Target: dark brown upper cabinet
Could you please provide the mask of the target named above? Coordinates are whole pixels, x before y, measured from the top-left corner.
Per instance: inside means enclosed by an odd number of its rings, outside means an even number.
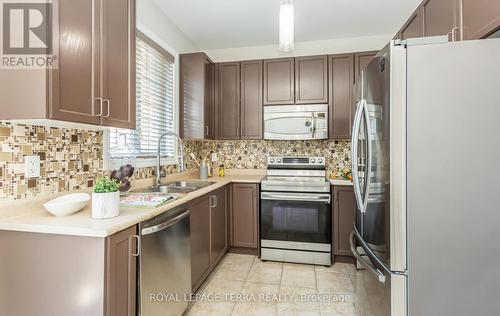
[[[295,93],[294,58],[283,58],[281,59],[276,59],[264,60],[264,75],[263,79],[264,87],[264,98],[263,105],[278,105],[295,104]]]
[[[59,45],[59,68],[49,72],[48,89],[49,113],[48,117],[54,119],[99,125],[100,121],[99,113],[100,105],[96,98],[100,96],[100,80],[101,80],[99,63],[94,61],[99,61],[99,31],[100,25],[99,20],[91,18],[98,15],[99,6],[94,7],[92,1],[82,0],[73,1],[67,0],[59,2],[59,30],[60,34]],[[77,45],[72,35],[78,33],[89,45]],[[98,49],[92,49],[93,45]]]
[[[301,104],[326,103],[328,102],[328,56],[309,56],[307,57],[299,57],[295,58],[295,104]]]
[[[333,230],[332,234],[334,242],[333,253],[339,256],[352,256],[350,248],[350,235],[353,229],[353,223],[355,219],[356,203],[353,188],[352,186],[334,186],[332,192],[334,198],[333,207],[333,217],[332,215],[333,222],[332,226]]]
[[[232,195],[231,219],[230,223],[231,241],[231,246],[236,247],[252,248],[257,249],[258,247],[258,235],[259,189],[258,184],[240,183],[234,183],[232,186],[231,197]]]
[[[241,70],[241,117],[240,121],[241,127],[241,139],[263,139],[263,105],[262,68],[263,70],[262,60],[257,60],[255,61],[249,61],[241,62],[240,66]]]
[[[496,0],[462,0],[463,6],[463,35],[465,40],[478,39],[486,37],[500,28],[500,1]]]
[[[218,64],[218,128],[218,139],[228,140],[240,138],[240,62],[230,62],[228,63],[222,63]]]
[[[353,118],[353,93],[354,71],[354,54],[329,55],[329,93],[330,97],[329,108],[329,139],[344,139],[351,138],[351,133]]]
[[[214,64],[205,53],[190,53],[180,55],[180,130],[181,138],[188,139],[215,139],[215,127],[214,78]]]
[[[413,38],[422,37],[423,33],[423,27],[421,14],[420,9],[420,7],[416,9],[416,10],[410,17],[406,23],[403,26],[400,32],[400,38],[403,40],[410,38]]]
[[[136,102],[135,95],[135,0],[60,0],[57,5],[59,18],[58,67],[51,70],[21,70],[0,72],[2,83],[6,83],[1,90],[3,101],[11,106],[3,108],[0,119],[52,119],[71,122],[129,128],[135,128]],[[30,93],[26,93],[26,87],[30,87]]]
[[[420,7],[420,14],[422,19],[423,31],[422,36],[431,36],[448,35],[451,40],[460,40],[460,0],[424,0]]]
[[[355,72],[354,83],[361,75],[362,71],[376,55],[379,51],[369,51],[365,52],[355,53],[354,56],[355,67],[354,68]]]
[[[124,128],[135,128],[136,122],[136,109],[135,105],[136,99],[135,63],[136,63],[135,53],[136,49],[135,42],[135,0],[102,0],[102,10],[101,15],[103,23],[101,25],[102,42],[101,51],[101,68],[101,79],[102,88],[101,97],[103,98],[102,125]]]

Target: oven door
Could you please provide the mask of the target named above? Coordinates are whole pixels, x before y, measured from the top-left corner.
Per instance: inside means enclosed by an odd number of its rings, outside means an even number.
[[[262,243],[271,246],[276,244],[281,248],[301,248],[305,250],[330,251],[332,238],[331,229],[332,222],[330,202],[331,198],[330,194],[322,193],[261,192],[261,199],[260,224],[260,235]]]

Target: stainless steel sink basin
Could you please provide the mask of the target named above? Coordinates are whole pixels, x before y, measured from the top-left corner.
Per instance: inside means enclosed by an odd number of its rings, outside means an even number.
[[[137,190],[136,192],[140,192],[151,193],[155,192],[168,194],[169,193],[189,193],[201,189],[210,185],[215,182],[203,181],[196,181],[190,180],[192,181],[179,181],[171,182],[158,186],[154,186],[144,189]]]
[[[203,181],[196,181],[190,180],[192,181],[178,181],[167,183],[166,186],[171,187],[190,188],[194,188],[198,189],[206,187],[214,183],[215,182]]]

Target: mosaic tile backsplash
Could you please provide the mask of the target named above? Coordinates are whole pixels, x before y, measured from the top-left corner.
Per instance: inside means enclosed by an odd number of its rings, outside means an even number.
[[[103,171],[103,132],[86,130],[17,124],[6,122],[0,122],[0,199],[20,199],[92,187],[97,177],[107,175],[108,171]],[[218,154],[218,163],[223,163],[227,169],[264,169],[266,165],[266,156],[271,155],[314,155],[326,157],[329,173],[350,166],[350,143],[345,141],[184,141],[184,158],[187,170],[196,170],[197,166],[189,156],[192,152],[199,158],[209,158],[211,151]],[[24,168],[24,156],[40,155],[41,164],[40,177],[26,179]],[[155,167],[136,168],[134,179],[155,177]],[[167,174],[177,173],[177,166],[163,166],[163,172]]]
[[[302,141],[274,141],[260,140],[254,141],[243,140],[239,141],[203,141],[201,150],[199,154],[202,157],[209,157],[211,152],[217,153],[219,161],[224,164],[226,169],[266,169],[267,156],[324,156],[326,159],[328,173],[337,172],[341,169],[346,167],[350,168],[350,141],[332,141],[328,140]]]

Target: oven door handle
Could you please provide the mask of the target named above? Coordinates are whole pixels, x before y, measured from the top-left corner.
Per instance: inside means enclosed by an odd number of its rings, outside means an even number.
[[[296,201],[303,201],[318,202],[331,203],[331,196],[328,194],[304,194],[296,193],[290,195],[281,193],[279,194],[276,193],[262,192],[261,197],[262,200],[273,200]]]

